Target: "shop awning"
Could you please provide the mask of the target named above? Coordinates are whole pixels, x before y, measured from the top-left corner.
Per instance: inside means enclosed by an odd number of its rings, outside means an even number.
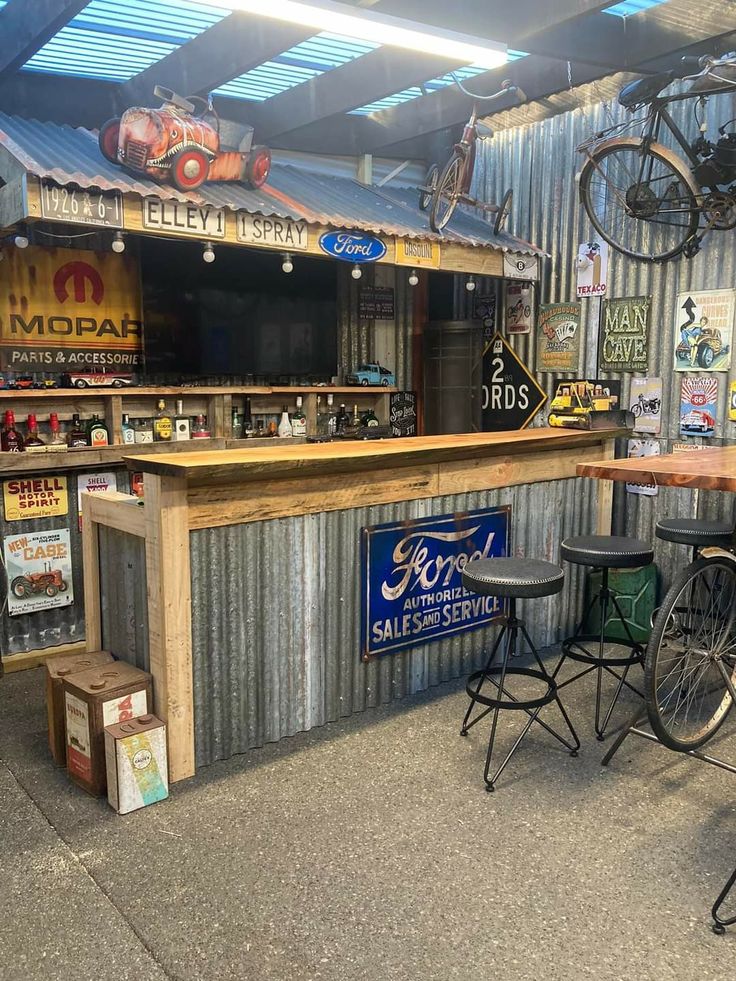
[[[399,185],[367,186],[347,177],[320,172],[317,157],[312,168],[274,160],[267,184],[257,191],[235,182],[209,183],[195,192],[182,192],[171,186],[129,173],[106,160],[98,148],[96,131],[0,114],[0,176],[8,183],[21,172],[62,185],[183,201],[337,228],[359,229],[377,234],[450,243],[467,247],[486,248],[529,255],[544,255],[543,249],[505,232],[495,234],[491,223],[476,215],[458,208],[449,227],[439,237],[430,230],[426,214],[418,208],[418,189]]]

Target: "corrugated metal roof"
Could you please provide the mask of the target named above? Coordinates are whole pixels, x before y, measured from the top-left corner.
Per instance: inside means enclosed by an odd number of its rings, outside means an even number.
[[[52,179],[62,185],[69,184],[199,203],[343,228],[354,228],[388,235],[449,241],[460,244],[537,254],[543,254],[542,250],[507,233],[495,235],[491,225],[480,217],[459,209],[441,238],[430,231],[425,213],[418,209],[418,189],[402,187],[368,187],[348,178],[320,172],[317,157],[313,169],[300,168],[275,160],[267,185],[256,191],[236,182],[206,184],[196,193],[184,193],[169,185],[161,185],[147,178],[134,176],[106,160],[99,151],[96,133],[85,129],[7,116],[0,112],[0,142],[28,173]]]

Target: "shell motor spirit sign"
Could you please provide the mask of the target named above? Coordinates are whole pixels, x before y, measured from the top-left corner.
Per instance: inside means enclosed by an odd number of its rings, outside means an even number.
[[[504,602],[497,597],[475,595],[462,586],[461,573],[470,560],[508,555],[509,543],[510,506],[496,508],[396,522],[364,528],[362,536],[362,600],[361,647],[364,660],[404,648],[417,646],[439,638],[487,625],[504,615]]]
[[[142,314],[139,275],[136,259],[126,255],[33,246],[23,250],[8,249],[0,266],[0,368],[7,370],[59,371],[73,369],[134,371],[140,366],[142,357]]]

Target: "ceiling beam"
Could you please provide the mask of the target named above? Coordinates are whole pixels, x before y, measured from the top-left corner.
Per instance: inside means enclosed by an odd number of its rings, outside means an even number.
[[[162,85],[182,95],[205,94],[294,46],[314,34],[311,29],[236,12],[229,15],[122,85],[119,92],[120,107],[151,101],[154,85]]]
[[[64,26],[77,15],[89,0],[32,0],[10,0],[0,12],[0,77],[7,76],[17,71],[52,37]]]
[[[457,62],[416,52],[406,51],[397,56],[397,51],[383,47],[365,54],[349,63],[318,76],[268,100],[258,111],[256,126],[259,141],[265,141],[284,134],[301,130],[326,117],[344,113],[461,67]]]

